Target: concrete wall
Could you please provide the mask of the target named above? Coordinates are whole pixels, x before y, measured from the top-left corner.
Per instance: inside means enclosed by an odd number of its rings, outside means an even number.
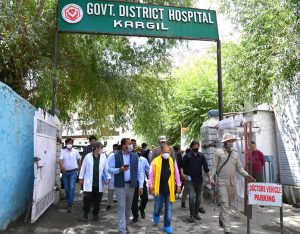
[[[274,110],[276,118],[276,129],[278,152],[279,156],[280,176],[281,182],[284,186],[284,194],[286,199],[289,203],[296,204],[300,204],[300,87],[296,88],[293,90],[285,90],[281,86],[281,95],[274,95]]]
[[[0,150],[1,154],[0,167],[0,182],[1,186],[0,193],[0,230],[5,229],[10,222],[18,218],[25,210],[28,202],[32,197],[33,183],[34,179],[33,168],[33,118],[36,109],[30,104],[15,93],[12,89],[0,82]]]

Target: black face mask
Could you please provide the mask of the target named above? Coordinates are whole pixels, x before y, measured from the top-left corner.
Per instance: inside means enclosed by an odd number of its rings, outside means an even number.
[[[195,153],[197,153],[199,150],[199,148],[194,148],[191,150]]]

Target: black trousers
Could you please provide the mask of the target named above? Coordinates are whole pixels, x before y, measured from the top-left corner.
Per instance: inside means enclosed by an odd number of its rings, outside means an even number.
[[[131,210],[134,218],[139,216],[138,213],[139,209],[143,211],[145,210],[148,200],[148,193],[147,189],[146,182],[144,182],[143,189],[143,195],[140,196],[141,200],[139,208],[138,206],[139,190],[139,188],[136,188],[135,191],[131,208]]]
[[[200,199],[202,188],[202,183],[192,182],[193,181],[188,181],[188,185],[189,201],[190,216],[194,216],[198,214],[199,210],[200,203]]]
[[[99,188],[93,187],[92,190],[92,192],[84,192],[83,205],[83,209],[85,214],[87,215],[90,211],[91,204],[93,204],[93,215],[96,216],[99,214],[100,202],[101,202],[103,193],[101,192],[99,192]]]

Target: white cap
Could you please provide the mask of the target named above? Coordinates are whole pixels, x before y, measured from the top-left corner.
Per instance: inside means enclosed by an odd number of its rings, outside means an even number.
[[[159,140],[160,139],[159,141],[162,142],[167,142],[167,140],[166,136],[160,136]]]

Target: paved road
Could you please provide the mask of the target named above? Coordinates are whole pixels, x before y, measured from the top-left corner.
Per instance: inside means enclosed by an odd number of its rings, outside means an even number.
[[[116,209],[116,203],[111,211],[105,211],[106,203],[102,202],[99,222],[91,220],[87,223],[82,223],[82,195],[77,192],[73,212],[68,214],[64,208],[64,201],[61,201],[58,206],[51,206],[40,218],[35,224],[24,223],[22,218],[9,226],[5,233],[60,233],[69,234],[78,233],[99,234],[118,233]],[[207,213],[202,215],[202,220],[192,224],[188,223],[188,209],[184,209],[180,208],[180,199],[174,205],[174,210],[172,224],[175,233],[181,234],[190,233],[195,233],[212,234],[223,233],[223,231],[218,225],[218,213],[219,207],[210,202],[206,201],[205,206]],[[253,218],[251,222],[251,233],[279,233],[279,208],[266,208],[254,207],[253,212]],[[147,206],[146,216],[146,220],[141,220],[135,224],[130,224],[130,233],[142,234],[147,233],[155,234],[162,233],[162,222],[157,226],[153,225],[151,216],[154,202],[150,200]],[[300,233],[300,209],[293,208],[288,205],[284,205],[284,224],[285,226],[284,233]],[[232,213],[232,229],[233,233],[240,234],[246,233],[246,219],[242,214]]]

